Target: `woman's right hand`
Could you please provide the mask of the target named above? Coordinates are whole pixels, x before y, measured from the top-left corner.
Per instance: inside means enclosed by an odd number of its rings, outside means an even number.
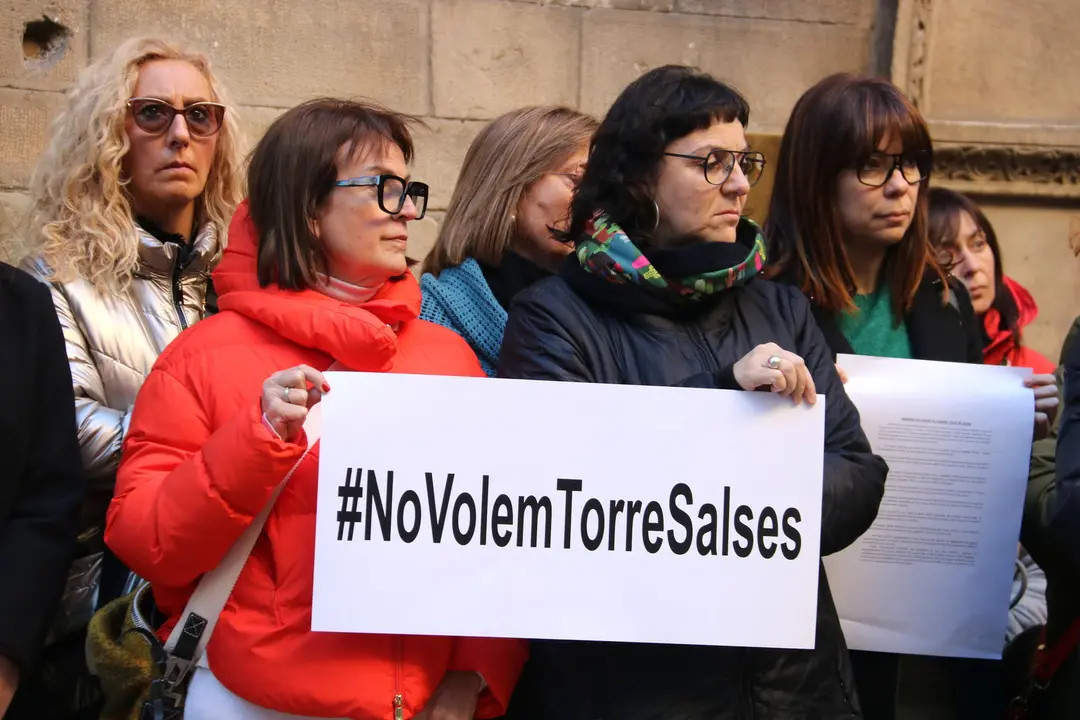
[[[784,350],[773,342],[757,346],[733,366],[734,378],[741,388],[751,391],[767,385],[772,392],[790,397],[797,404],[804,398],[810,406],[816,403],[816,387],[802,357]]]
[[[306,365],[300,365],[278,372],[268,378],[263,385],[261,405],[266,420],[282,440],[291,441],[301,430],[310,408],[321,400],[324,393],[330,389],[322,373]]]

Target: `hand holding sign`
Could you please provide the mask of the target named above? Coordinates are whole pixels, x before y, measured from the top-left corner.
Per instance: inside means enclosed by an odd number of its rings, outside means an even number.
[[[266,420],[282,440],[289,441],[299,433],[307,416],[309,408],[321,400],[323,394],[330,389],[322,373],[306,365],[297,366],[277,372],[264,382],[261,403],[262,410]],[[308,388],[309,381],[313,386]]]
[[[1050,374],[1034,375],[1025,379],[1024,385],[1034,390],[1035,404],[1035,419],[1034,436],[1036,440],[1047,437],[1056,417],[1059,403],[1055,376]]]
[[[758,346],[736,363],[733,370],[736,382],[745,390],[753,390],[759,387],[769,386],[772,392],[789,397],[798,405],[804,397],[809,405],[816,403],[816,387],[803,359],[799,356],[783,349],[774,343],[766,343]]]

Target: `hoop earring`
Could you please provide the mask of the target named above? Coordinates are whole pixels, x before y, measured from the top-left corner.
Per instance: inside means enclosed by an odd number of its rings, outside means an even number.
[[[660,211],[658,205],[655,200],[651,200],[655,211],[655,221],[654,226],[650,232],[655,232],[659,226],[660,218]]]

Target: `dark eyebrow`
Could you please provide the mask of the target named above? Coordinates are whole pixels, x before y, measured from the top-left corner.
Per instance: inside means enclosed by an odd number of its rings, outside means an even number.
[[[370,165],[365,168],[366,173],[368,171],[381,175],[389,175],[398,176],[396,172],[384,166],[378,165]],[[411,175],[407,174],[404,178],[407,182],[411,179]]]
[[[980,235],[984,235],[983,229],[977,226],[976,229],[970,233],[968,235],[964,240],[969,240],[975,238]]]
[[[725,150],[732,151],[728,148],[725,148],[713,145],[704,145],[706,146],[701,146],[695,149],[691,154],[696,155],[707,155],[717,150]],[[751,150],[750,144],[746,143],[742,149],[733,151],[734,152],[747,152]]]

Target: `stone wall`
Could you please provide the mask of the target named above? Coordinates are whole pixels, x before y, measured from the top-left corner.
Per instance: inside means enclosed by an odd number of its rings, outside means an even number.
[[[429,129],[419,133],[416,175],[432,184],[432,213],[416,227],[414,255],[422,255],[433,240],[468,143],[486,120],[525,104],[564,103],[600,116],[621,88],[645,69],[669,62],[696,64],[738,87],[750,99],[752,142],[773,157],[791,106],[806,88],[828,73],[842,71],[887,73],[912,95],[931,122],[940,157],[934,181],[976,194],[998,227],[1009,272],[1030,286],[1044,310],[1029,339],[1040,350],[1055,356],[1063,333],[1080,307],[1080,268],[1069,245],[1071,236],[1080,249],[1080,73],[1080,51],[1072,40],[1080,31],[1074,0],[1031,0],[1022,6],[1006,0],[197,0],[7,0],[0,9],[0,235],[7,233],[25,202],[25,185],[45,138],[46,125],[79,69],[132,34],[158,32],[189,39],[208,52],[227,81],[253,139],[284,109],[314,95],[365,96],[424,118]],[[762,218],[771,182],[770,171],[749,198],[752,215]]]
[[[415,256],[426,253],[450,197],[466,147],[484,123],[502,113],[527,104],[561,103],[601,115],[623,86],[645,69],[669,62],[697,64],[739,87],[752,101],[752,130],[769,135],[762,140],[772,145],[798,95],[820,77],[837,70],[865,71],[869,66],[874,0],[818,0],[812,3],[783,0],[258,0],[12,0],[0,6],[0,234],[9,229],[24,200],[23,190],[45,139],[46,126],[80,67],[132,34],[161,32],[190,40],[209,53],[226,79],[253,139],[284,109],[315,95],[364,96],[424,118],[429,130],[419,132],[416,174],[432,185],[432,213],[416,230]],[[43,18],[66,31],[62,51],[42,60],[35,57]]]
[[[1027,334],[1029,344],[1056,360],[1065,333],[1080,310],[1080,106],[1080,49],[1075,42],[1080,26],[1075,0],[1031,0],[1023,4],[1005,0],[899,0],[895,26],[892,79],[907,91],[931,124],[936,156],[934,182],[971,194],[983,205],[1000,239],[1005,271],[1031,290],[1040,306],[1040,316]]]

